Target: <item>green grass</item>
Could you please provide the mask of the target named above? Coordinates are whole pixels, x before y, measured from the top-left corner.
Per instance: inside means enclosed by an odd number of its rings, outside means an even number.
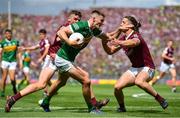
[[[18,101],[13,107],[10,113],[4,113],[5,98],[0,98],[0,117],[162,117],[160,118],[167,117],[180,117],[180,93],[172,93],[169,87],[165,85],[156,85],[154,86],[157,91],[168,100],[169,104],[169,105],[168,109],[164,110],[160,107],[158,103],[154,100],[155,99],[147,94],[146,94],[137,98],[132,97],[133,94],[141,93],[145,93],[143,91],[137,87],[132,87],[124,89],[125,100],[127,111],[126,113],[117,113],[116,110],[117,106],[118,108],[117,102],[113,94],[113,85],[93,85],[93,88],[96,95],[97,99],[102,99],[107,98],[107,97],[111,99],[110,103],[102,109],[103,113],[100,115],[89,114],[87,111],[86,105],[83,99],[83,97],[81,91],[81,86],[79,85],[68,85],[59,91],[58,90],[58,95],[55,95],[52,99],[51,104],[51,108],[52,112],[46,113],[38,106],[38,100],[42,98],[42,90],[27,96]],[[9,84],[6,88],[6,94],[12,94],[10,85]],[[178,89],[180,90],[180,86]]]

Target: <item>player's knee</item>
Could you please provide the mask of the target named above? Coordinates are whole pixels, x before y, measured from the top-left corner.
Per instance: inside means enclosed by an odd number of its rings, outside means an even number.
[[[114,87],[114,91],[119,91],[123,89],[123,87],[119,85],[115,85]]]
[[[90,86],[91,82],[90,79],[85,79],[82,84],[86,86]]]
[[[86,73],[84,74],[84,78],[89,79],[89,75],[90,74]]]

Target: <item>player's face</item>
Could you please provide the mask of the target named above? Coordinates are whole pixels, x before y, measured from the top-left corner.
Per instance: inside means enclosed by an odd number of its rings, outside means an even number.
[[[45,39],[46,35],[47,34],[41,33],[39,33],[39,39],[42,40],[40,39]]]
[[[69,16],[68,21],[70,24],[76,23],[77,22],[81,20],[81,18],[77,15],[73,14]]]
[[[172,47],[173,46],[173,42],[171,41],[169,41],[168,44],[169,47]]]
[[[126,31],[132,28],[133,26],[131,22],[126,18],[123,18],[123,19],[120,25],[120,28],[122,31]]]
[[[99,15],[95,17],[94,21],[94,25],[96,28],[100,28],[103,24],[104,20],[104,17],[100,15]]]
[[[12,33],[9,32],[5,32],[5,36],[9,41],[12,37]]]

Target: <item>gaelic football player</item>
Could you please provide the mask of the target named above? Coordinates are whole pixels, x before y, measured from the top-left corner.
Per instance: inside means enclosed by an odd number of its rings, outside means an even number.
[[[173,44],[173,40],[169,40],[167,43],[167,47],[164,50],[162,54],[162,60],[159,71],[160,71],[160,72],[159,76],[158,76],[154,78],[149,82],[150,84],[151,85],[155,84],[159,79],[163,78],[167,71],[169,71],[171,75],[172,79],[172,92],[176,92],[176,73],[175,62],[174,51]]]
[[[5,37],[0,43],[0,59],[2,58],[1,64],[2,72],[1,89],[0,93],[2,98],[3,97],[5,96],[5,89],[7,76],[9,75],[13,89],[14,94],[16,94],[17,93],[16,86],[15,72],[17,64],[17,53],[20,49],[19,45],[19,41],[16,39],[12,38],[12,31],[8,29],[6,29],[5,32]]]
[[[134,17],[130,16],[125,16],[122,21],[118,29],[111,33],[108,34],[116,40],[109,41],[105,40],[102,40],[102,43],[105,50],[108,54],[113,54],[122,48],[130,60],[131,64],[132,62],[132,67],[131,67],[119,78],[114,87],[114,94],[118,102],[119,106],[120,107],[116,110],[119,112],[126,112],[126,108],[125,107],[123,91],[122,90],[127,87],[135,85],[142,89],[146,92],[148,93],[156,99],[162,107],[164,109],[168,107],[168,105],[167,101],[156,92],[148,83],[148,81],[152,79],[154,75],[154,71],[155,67],[148,48],[146,43],[139,32],[139,28],[141,25]],[[122,33],[123,33],[119,39],[115,39]]]

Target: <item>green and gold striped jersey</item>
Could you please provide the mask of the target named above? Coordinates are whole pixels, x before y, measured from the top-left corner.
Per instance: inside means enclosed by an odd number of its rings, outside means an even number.
[[[4,49],[3,50],[2,56],[2,60],[9,62],[15,62],[16,61],[16,57],[17,49],[19,45],[19,41],[15,39],[7,40],[9,39],[3,39],[0,43],[0,48]]]

